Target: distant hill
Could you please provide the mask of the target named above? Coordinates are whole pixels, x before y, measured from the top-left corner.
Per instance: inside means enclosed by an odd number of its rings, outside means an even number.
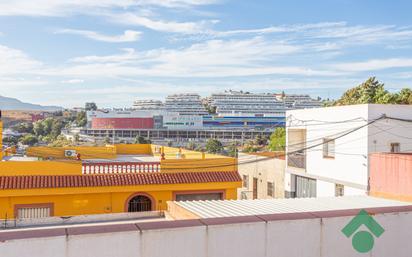
[[[35,104],[25,103],[17,99],[8,97],[0,96],[0,110],[22,110],[43,111],[56,111],[64,109],[62,107],[54,106],[44,106]]]

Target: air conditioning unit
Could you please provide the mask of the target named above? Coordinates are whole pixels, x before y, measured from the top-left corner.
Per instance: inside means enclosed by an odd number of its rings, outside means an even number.
[[[76,157],[77,153],[76,154],[76,150],[65,150],[65,157]]]

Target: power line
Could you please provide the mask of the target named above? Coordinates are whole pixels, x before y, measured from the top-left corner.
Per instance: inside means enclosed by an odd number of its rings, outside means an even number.
[[[391,119],[398,120],[406,122],[412,122],[412,120],[394,118],[383,115],[380,118],[372,120],[369,122],[363,125],[349,130],[345,132],[336,133],[335,135],[342,134],[340,135],[329,139],[317,144],[306,147],[290,152],[282,154],[276,157],[285,157],[285,156],[297,153],[311,149],[321,145],[323,145],[331,141],[338,139],[355,132],[380,120],[385,119]],[[238,163],[236,164],[239,165],[253,163],[266,160],[268,159],[272,159],[272,157],[263,157],[263,158],[255,160]],[[215,168],[232,166],[234,164],[227,164],[225,165],[209,165],[201,167],[199,168]],[[178,165],[185,166],[190,165],[190,162],[187,162],[183,164],[170,164],[174,166],[180,166]],[[180,167],[171,167],[169,168],[165,168],[168,169],[183,169]],[[313,141],[323,139],[326,137],[322,137],[322,138],[310,140]],[[192,162],[198,164],[197,160]],[[374,133],[376,134],[384,132],[385,131],[380,131],[382,132]],[[302,143],[298,143],[300,144],[295,144],[298,145],[302,145]],[[339,153],[342,154],[347,154],[345,153]],[[187,169],[191,169],[189,168],[184,168]],[[351,141],[346,142],[347,143]],[[355,139],[358,140],[360,139]],[[356,140],[351,140],[354,141]],[[307,142],[302,142],[305,143]],[[288,147],[290,146],[289,144]],[[351,154],[354,155],[356,154]]]

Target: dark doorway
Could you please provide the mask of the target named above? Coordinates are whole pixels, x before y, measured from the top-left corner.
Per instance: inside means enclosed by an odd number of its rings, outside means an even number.
[[[130,200],[128,204],[128,212],[139,212],[152,211],[152,202],[150,198],[146,196],[142,195],[137,195]]]
[[[257,199],[258,197],[258,178],[253,178],[253,199]]]

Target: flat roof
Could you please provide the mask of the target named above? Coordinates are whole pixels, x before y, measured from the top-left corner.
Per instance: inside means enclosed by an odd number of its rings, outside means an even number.
[[[221,200],[199,201],[187,201],[173,202],[177,205],[183,208],[201,218],[217,218],[222,217],[245,216],[257,215],[294,213],[327,211],[346,210],[370,208],[393,207],[410,206],[412,203],[398,201],[366,196],[343,196],[341,197],[325,197],[311,198],[277,199],[242,200]]]

